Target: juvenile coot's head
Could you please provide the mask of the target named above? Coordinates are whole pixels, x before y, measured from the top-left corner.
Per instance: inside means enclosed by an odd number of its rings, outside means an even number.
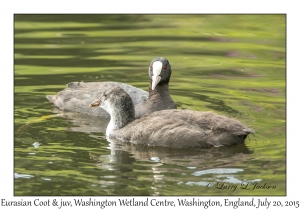
[[[92,107],[96,107],[98,106],[104,109],[113,117],[118,115],[125,116],[125,115],[130,118],[131,121],[134,117],[134,105],[132,99],[128,93],[121,88],[119,87],[114,87],[116,88],[109,89],[103,92],[99,99],[97,99],[92,103],[88,106]]]

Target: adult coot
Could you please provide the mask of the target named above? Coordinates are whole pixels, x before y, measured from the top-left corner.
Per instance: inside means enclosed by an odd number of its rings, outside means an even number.
[[[167,59],[160,57],[156,57],[151,62],[148,70],[150,79],[149,92],[139,89],[127,84],[116,82],[91,82],[87,83],[79,82],[74,82],[67,84],[67,88],[61,91],[56,95],[46,95],[47,99],[54,104],[54,106],[64,111],[68,111],[81,113],[99,117],[108,117],[108,114],[102,109],[91,109],[87,106],[92,103],[95,98],[99,98],[102,93],[106,90],[115,87],[120,87],[126,91],[130,96],[135,106],[135,117],[137,118],[145,114],[151,113],[155,111],[166,109],[176,109],[176,105],[170,96],[168,86],[171,75],[171,67]]]

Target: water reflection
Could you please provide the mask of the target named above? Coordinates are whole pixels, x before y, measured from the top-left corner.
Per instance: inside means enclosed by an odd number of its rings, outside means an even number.
[[[240,163],[249,159],[249,154],[254,153],[245,144],[227,147],[223,147],[206,149],[178,149],[155,147],[150,147],[142,145],[136,145],[128,143],[124,143],[114,140],[110,140],[108,149],[110,149],[110,155],[97,155],[90,152],[90,158],[96,161],[96,166],[103,170],[118,171],[122,174],[122,178],[138,180],[138,175],[141,169],[132,168],[132,164],[134,164],[138,161],[143,163],[142,166],[148,168],[144,173],[147,171],[147,180],[151,182],[152,195],[161,195],[161,190],[165,185],[165,183],[171,181],[180,184],[192,185],[202,183],[224,181],[233,183],[239,179],[232,174],[243,172],[243,169],[235,168],[222,168],[221,166]],[[204,177],[195,182],[193,177],[199,177],[204,175]],[[123,172],[131,172],[132,175],[127,177]],[[110,180],[109,185],[113,185],[115,183]],[[101,180],[102,185],[105,181]],[[173,174],[171,178],[169,174]],[[208,167],[211,169],[206,169]]]
[[[144,15],[114,15],[108,14],[110,15],[104,14],[85,14],[79,15],[69,14],[41,15],[33,14],[29,14],[23,15],[19,14],[14,16],[15,17],[15,21],[20,22],[38,22],[51,23],[56,22],[54,23],[63,22],[67,22],[88,23],[107,23],[112,26],[116,24],[122,25],[122,24],[130,22],[135,22],[135,23],[143,21],[152,21]],[[130,27],[130,25],[126,25],[126,27]],[[55,29],[60,29],[56,27]],[[41,30],[41,28],[38,29]]]
[[[14,173],[14,178],[18,179],[19,178],[24,178],[28,179],[35,176],[32,176],[34,175],[24,174]]]
[[[196,101],[197,100],[203,102],[208,102],[209,104],[205,106],[208,107],[210,110],[223,111],[226,113],[234,114],[238,114],[241,115],[241,112],[227,105],[226,104],[224,101],[219,99],[210,97],[208,92],[207,96],[206,93],[205,95],[206,91],[201,91],[201,95],[200,93],[191,92],[187,92],[183,90],[178,90],[178,89],[175,91],[174,92],[179,95],[184,95],[189,97]],[[184,105],[189,105],[189,102],[186,103],[182,102],[177,102],[177,105],[181,106]]]
[[[52,110],[55,113],[57,113],[57,117],[61,117],[65,119],[69,122],[71,122],[69,127],[65,129],[68,131],[89,133],[96,132],[104,133],[106,132],[106,128],[109,122],[109,115],[108,113],[101,115],[101,117],[86,115],[78,113],[70,112],[65,112],[58,109],[54,107]]]

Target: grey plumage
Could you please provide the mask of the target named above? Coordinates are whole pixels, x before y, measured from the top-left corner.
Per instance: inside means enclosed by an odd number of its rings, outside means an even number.
[[[142,144],[150,146],[157,146],[177,148],[190,148],[194,147],[205,148],[214,146],[215,147],[244,143],[247,136],[253,132],[253,130],[245,126],[237,120],[210,112],[203,112],[188,110],[178,110],[174,109],[157,111],[134,120],[134,112],[131,111],[134,107],[132,100],[126,92],[120,88],[114,88],[103,93],[102,97],[96,102],[102,107],[112,116],[107,131],[108,138],[115,139],[136,144]],[[121,120],[125,123],[120,123]]]
[[[148,92],[137,88],[127,84],[116,82],[90,82],[86,83],[80,82],[73,82],[68,84],[67,83],[67,87],[56,95],[46,95],[47,99],[54,104],[54,106],[64,111],[78,112],[79,113],[105,118],[109,117],[108,113],[102,109],[91,109],[88,107],[90,103],[92,103],[95,98],[99,98],[104,91],[111,88],[116,87],[120,87],[126,91],[132,98],[135,104],[143,103],[147,100]]]
[[[135,117],[139,117],[145,114],[148,114],[154,111],[166,109],[173,109],[177,107],[174,102],[169,95],[168,86],[171,74],[171,67],[167,59],[161,57],[157,57],[152,60],[150,64],[148,72],[150,77],[149,92],[143,90],[132,86],[127,84],[116,82],[90,82],[86,83],[80,82],[75,82],[69,83],[65,89],[57,93],[57,95],[47,95],[46,98],[55,105],[54,106],[64,111],[76,112],[102,118],[108,118],[109,116],[107,112],[102,109],[91,109],[88,107],[90,103],[92,103],[95,98],[99,98],[104,91],[110,89],[114,87],[119,87],[125,90],[131,97],[135,106]],[[161,80],[156,86],[154,90],[151,89],[152,83],[152,78],[151,67],[156,60],[162,63],[161,75]]]

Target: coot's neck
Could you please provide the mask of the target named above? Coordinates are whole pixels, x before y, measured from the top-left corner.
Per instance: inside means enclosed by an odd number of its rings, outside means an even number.
[[[112,131],[117,130],[122,128],[132,121],[134,120],[135,116],[134,107],[133,103],[129,103],[126,102],[119,104],[111,104],[108,110],[107,110],[109,113],[111,118],[106,130],[106,135],[109,136],[109,135]]]
[[[168,85],[169,81],[165,82],[162,82],[158,83],[154,90],[152,90],[151,83],[152,85],[152,80],[149,85],[149,95],[148,99],[159,99],[163,98],[170,97],[169,94],[169,89]]]

